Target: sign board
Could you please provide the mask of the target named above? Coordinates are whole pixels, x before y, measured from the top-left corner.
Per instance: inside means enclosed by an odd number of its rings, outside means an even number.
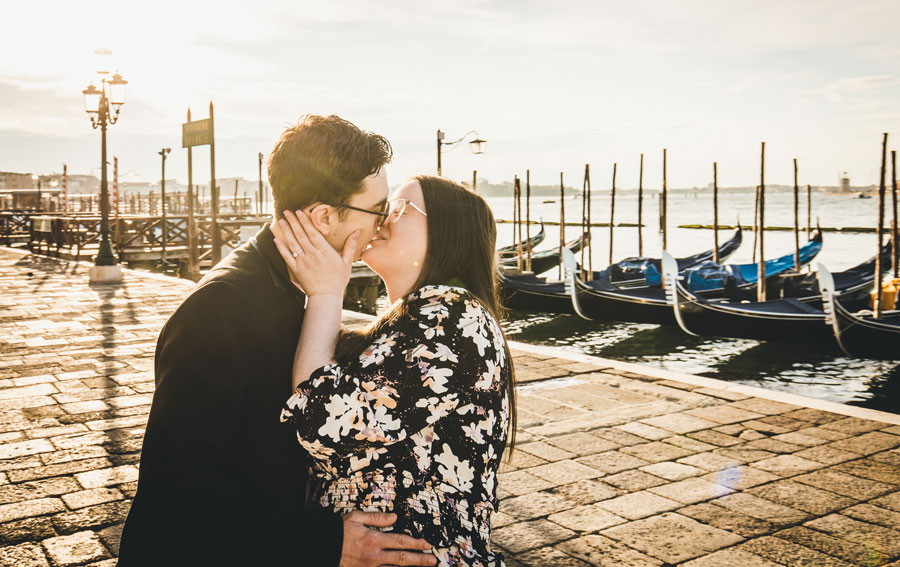
[[[182,142],[182,147],[186,148],[203,145],[211,145],[213,141],[213,122],[212,118],[183,123]]]

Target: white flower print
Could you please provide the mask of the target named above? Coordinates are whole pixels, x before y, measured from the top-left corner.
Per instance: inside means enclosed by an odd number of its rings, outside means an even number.
[[[487,366],[486,370],[482,372],[479,379],[475,384],[475,388],[484,390],[490,388],[494,383],[500,379],[500,374],[501,368],[494,360],[486,360],[485,362]]]
[[[453,453],[449,445],[444,443],[442,453],[433,459],[441,465],[437,470],[441,475],[444,482],[457,490],[464,492],[468,492],[472,487],[472,481],[474,478],[474,472],[468,461],[458,459]]]
[[[396,345],[396,340],[399,334],[395,332],[390,334],[383,334],[376,339],[360,356],[360,361],[363,369],[373,364],[378,365],[382,364],[386,356],[390,355],[394,346]]]
[[[431,389],[435,394],[442,394],[447,392],[447,387],[446,387],[448,380],[453,374],[453,370],[446,368],[439,368],[431,366],[427,371],[423,384]]]

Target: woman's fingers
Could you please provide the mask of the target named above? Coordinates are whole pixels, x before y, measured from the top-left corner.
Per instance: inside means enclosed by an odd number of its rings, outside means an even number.
[[[296,217],[299,221],[305,231],[305,233],[312,243],[315,246],[321,250],[325,250],[331,246],[322,234],[314,226],[308,215],[302,211],[297,211]]]
[[[314,245],[310,240],[308,232],[301,224],[294,212],[285,209],[284,214],[284,218],[287,224],[298,244],[300,249],[311,251],[315,248],[322,249],[319,247]],[[306,215],[302,211],[298,211],[302,215]]]
[[[291,253],[292,258],[295,258],[292,253],[303,248],[300,243],[299,243],[295,233],[291,226],[286,219],[282,219],[277,222],[280,229],[280,235],[276,235],[288,249]]]
[[[289,269],[293,269],[295,263],[295,259],[290,251],[286,245],[279,239],[275,237],[274,242],[277,249],[287,265]]]
[[[343,260],[346,265],[351,265],[354,260],[358,242],[361,231],[360,230],[356,230],[346,239],[343,250],[341,255]]]

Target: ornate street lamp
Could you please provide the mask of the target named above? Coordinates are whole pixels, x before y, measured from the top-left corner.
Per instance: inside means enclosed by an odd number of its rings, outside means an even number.
[[[121,268],[114,257],[109,236],[109,214],[110,208],[107,175],[107,159],[106,136],[107,126],[117,122],[120,110],[125,101],[125,86],[127,82],[116,72],[109,81],[105,76],[101,80],[100,90],[92,83],[83,91],[85,110],[89,115],[93,129],[101,128],[101,194],[100,198],[101,214],[100,234],[101,238],[98,254],[95,258],[95,264],[90,271],[90,281],[95,282],[112,282],[121,280]]]
[[[448,151],[453,149],[467,137],[473,133],[475,137],[470,142],[470,148],[473,154],[483,154],[486,141],[480,138],[476,131],[472,131],[468,132],[461,137],[453,141],[449,142],[444,142],[445,133],[439,129],[437,132],[437,175],[442,175],[442,150],[444,146],[449,146]]]

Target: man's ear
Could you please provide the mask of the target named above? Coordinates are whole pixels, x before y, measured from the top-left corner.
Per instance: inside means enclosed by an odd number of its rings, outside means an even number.
[[[311,221],[317,230],[324,235],[328,235],[334,227],[337,212],[331,205],[323,204],[319,204],[308,213]]]

